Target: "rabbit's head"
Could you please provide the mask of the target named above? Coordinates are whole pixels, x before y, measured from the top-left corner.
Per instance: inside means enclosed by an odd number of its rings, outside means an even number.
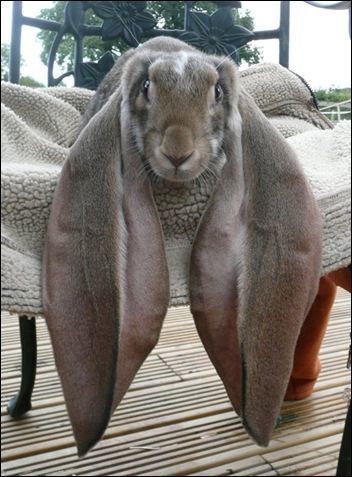
[[[182,182],[192,180],[207,170],[218,175],[226,160],[222,149],[225,130],[230,127],[233,116],[233,110],[237,103],[238,90],[237,83],[237,68],[231,60],[205,54],[178,40],[164,38],[151,40],[135,50],[123,68],[121,81],[122,93],[124,100],[123,108],[128,109],[132,127],[130,132],[147,169],[163,179],[176,182]]]

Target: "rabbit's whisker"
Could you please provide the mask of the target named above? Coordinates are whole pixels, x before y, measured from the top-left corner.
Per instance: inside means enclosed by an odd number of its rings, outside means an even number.
[[[225,61],[226,61],[227,58],[231,57],[234,52],[238,52],[237,53],[249,45],[247,44],[245,45],[240,46],[242,47],[237,48],[230,52],[227,56],[223,58],[221,62],[216,66],[216,68],[217,70],[219,66]]]

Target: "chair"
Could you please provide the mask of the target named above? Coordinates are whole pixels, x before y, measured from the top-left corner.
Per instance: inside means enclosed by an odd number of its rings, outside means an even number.
[[[82,21],[85,7],[79,2],[68,2],[65,14],[65,23],[61,26],[56,24],[55,29],[59,32],[50,55],[49,64],[48,84],[53,87],[65,76],[73,72],[67,73],[58,78],[53,78],[52,69],[55,55],[59,40],[66,31],[70,31],[75,35],[77,43],[75,70],[75,84],[80,87],[84,86],[94,90],[99,81],[111,66],[113,60],[109,54],[96,65],[83,65],[82,60],[82,31],[87,34],[97,34],[97,28],[93,27],[82,29],[78,28]],[[20,391],[9,403],[8,410],[9,414],[14,417],[20,417],[30,409],[31,405],[30,401],[35,379],[36,359],[36,340],[35,317],[20,314],[20,325],[22,356],[22,381]],[[14,13],[14,29],[12,47],[12,56],[10,78],[11,82],[17,82],[19,77],[19,63],[15,59],[19,57],[20,41],[20,35],[16,36],[16,28],[20,23],[36,25],[34,21],[21,16],[21,2],[14,2],[15,6]],[[288,38],[289,2],[281,2],[280,51],[280,63],[288,66]],[[253,38],[257,39],[275,36],[273,32],[268,33],[262,32],[251,33],[243,31],[243,36],[239,43],[228,47],[226,54],[230,52],[231,48],[237,47]],[[168,34],[178,36],[187,35],[193,14],[190,10],[190,2],[185,2],[185,32],[168,32]],[[227,8],[239,6],[239,2],[226,2],[225,6],[220,2],[213,2],[218,4],[219,10],[226,12]],[[155,36],[155,30],[148,30],[148,36]],[[37,26],[45,26],[42,22],[38,20]],[[237,54],[235,48],[232,53],[235,59]],[[132,37],[131,42],[136,44],[137,39]],[[343,461],[344,452],[342,449],[341,453]],[[55,26],[46,24],[46,27]],[[158,34],[165,33],[161,30]],[[343,449],[347,448],[344,443]]]

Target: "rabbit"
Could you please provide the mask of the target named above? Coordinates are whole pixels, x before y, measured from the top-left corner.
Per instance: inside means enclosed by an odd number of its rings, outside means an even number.
[[[82,119],[82,129],[63,167],[51,209],[44,251],[42,280],[44,313],[47,322],[79,456],[85,455],[103,435],[112,414],[126,392],[137,371],[157,342],[170,299],[169,275],[163,232],[152,192],[152,177],[182,188],[212,169],[217,179],[193,239],[189,270],[190,306],[200,338],[226,388],[229,398],[250,436],[260,445],[268,446],[285,393],[293,363],[294,350],[301,327],[318,290],[321,260],[322,225],[319,210],[295,154],[281,134],[270,124],[240,83],[237,67],[230,58],[206,54],[176,39],[159,36],[124,54],[103,81]],[[145,180],[140,180],[140,171],[146,172]]]

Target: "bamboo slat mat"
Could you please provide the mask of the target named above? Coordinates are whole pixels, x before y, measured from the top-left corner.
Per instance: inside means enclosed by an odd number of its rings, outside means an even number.
[[[283,421],[277,429],[268,448],[260,448],[252,442],[243,429],[237,416],[231,407],[222,384],[207,356],[199,339],[188,308],[184,307],[170,310],[165,322],[159,344],[144,364],[112,419],[103,440],[83,459],[78,460],[44,319],[37,318],[38,352],[38,369],[32,403],[33,409],[21,420],[15,420],[6,415],[6,403],[18,391],[20,371],[19,329],[16,317],[3,313],[1,324],[2,341],[1,394],[2,432],[2,475],[55,476],[97,476],[101,475],[118,476],[211,476],[252,475],[313,476],[334,475],[347,408],[347,397],[351,377],[346,365],[350,326],[350,294],[339,290],[321,352],[322,370],[313,395],[304,401],[284,403],[282,411]]]

